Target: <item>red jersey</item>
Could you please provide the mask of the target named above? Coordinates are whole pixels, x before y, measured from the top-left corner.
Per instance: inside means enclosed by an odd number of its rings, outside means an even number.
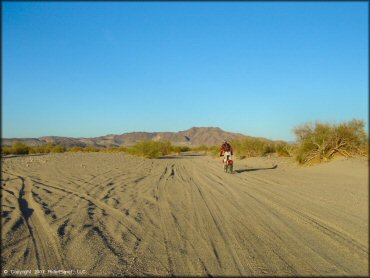
[[[232,146],[228,143],[224,143],[221,147],[221,152],[223,152],[227,151],[227,144],[229,149],[228,152],[229,150],[232,154],[233,152]]]

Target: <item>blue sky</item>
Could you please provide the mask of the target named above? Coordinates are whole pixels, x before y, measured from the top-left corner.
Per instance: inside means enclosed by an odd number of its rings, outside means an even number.
[[[293,127],[308,122],[322,121],[337,122],[358,118],[368,121],[368,2],[261,2],[181,2],[45,2],[2,2],[3,38],[2,137],[36,137],[48,135],[80,137],[91,137],[135,131],[180,131],[195,126],[216,126],[225,130],[273,139],[294,140]]]

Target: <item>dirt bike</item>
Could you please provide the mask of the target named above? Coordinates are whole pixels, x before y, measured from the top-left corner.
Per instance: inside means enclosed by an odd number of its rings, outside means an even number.
[[[226,154],[226,158],[225,156],[223,160],[224,168],[224,172],[229,173],[233,173],[233,161],[231,157],[231,156],[230,152],[229,154]]]

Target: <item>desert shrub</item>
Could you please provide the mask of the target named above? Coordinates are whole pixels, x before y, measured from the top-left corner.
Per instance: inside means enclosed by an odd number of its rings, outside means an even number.
[[[44,149],[46,148],[43,146],[34,146],[29,148],[29,153],[34,154],[45,153]]]
[[[14,142],[11,148],[11,153],[14,154],[28,154],[29,152],[29,147],[23,143],[19,141],[15,141],[17,142]]]
[[[50,152],[55,153],[63,153],[67,150],[66,149],[64,146],[60,145],[57,145],[53,146],[50,150]]]
[[[276,153],[280,156],[291,156],[294,149],[293,145],[288,143],[284,141],[274,141],[266,139],[260,138],[243,138],[241,139],[236,139],[229,141],[233,148],[234,155],[240,159],[243,159],[249,157],[255,157],[266,156],[270,154]],[[220,146],[217,146],[219,153],[220,149]]]
[[[99,149],[95,147],[91,146],[88,146],[82,149],[84,150],[82,151],[87,152],[99,152]]]
[[[262,155],[265,156],[276,152],[275,146],[272,142],[271,144],[267,144],[263,146]]]
[[[189,152],[191,150],[190,147],[186,146],[180,146],[180,151],[183,152]]]
[[[289,144],[285,142],[279,142],[275,144],[275,150],[278,156],[283,157],[291,157],[293,152],[294,147],[293,146],[292,144]]]
[[[29,153],[35,154],[50,153],[62,153],[66,151],[66,149],[64,146],[60,145],[52,144],[53,143],[49,143],[45,145],[44,145],[29,147]]]
[[[172,153],[173,148],[172,144],[168,141],[159,141],[155,143],[158,143],[159,151],[161,155],[167,155],[171,153]]]
[[[172,148],[172,152],[174,152],[178,154],[182,152],[186,152],[190,151],[190,148],[186,146],[173,146]]]
[[[70,148],[67,150],[70,152],[83,152],[83,148],[79,146],[75,146]]]
[[[38,153],[37,150],[37,146],[35,147],[29,147],[29,154],[37,154]]]
[[[257,138],[245,138],[241,139],[237,139],[231,140],[230,143],[233,149],[233,154],[240,159],[243,159],[247,157],[264,156],[276,152],[276,148],[274,142]],[[207,152],[211,154],[211,155],[215,157],[219,157],[221,150],[221,144],[219,145],[215,145],[207,148]],[[193,150],[197,150],[194,147]]]
[[[43,153],[50,153],[55,146],[53,143],[48,143],[48,144],[41,146],[40,147],[40,151]]]
[[[298,147],[296,153],[296,158],[299,163],[304,164],[311,164],[315,162],[319,162],[328,160],[337,155],[348,157],[358,154],[364,154],[364,151],[368,142],[368,137],[364,128],[364,121],[354,119],[354,120],[337,124],[324,123],[316,122],[315,125],[309,124],[300,125],[293,130],[298,140]]]
[[[127,147],[124,147],[122,146],[117,148],[118,152],[126,152],[127,151]]]
[[[161,156],[170,154],[171,153],[173,148],[170,142],[168,141],[154,141],[148,140],[146,141],[142,141],[127,149],[127,151],[129,154],[146,157],[147,158],[157,158]]]
[[[10,147],[5,146],[1,148],[1,153],[5,155],[12,154],[12,148]]]
[[[178,154],[181,152],[181,148],[178,146],[173,146],[172,151]]]
[[[160,154],[158,146],[156,143],[157,142],[149,141],[145,141],[136,144],[130,148],[129,148],[127,152],[130,154],[139,156],[143,156],[149,158],[156,158],[160,156]]]
[[[100,150],[100,152],[111,153],[125,152],[128,149],[124,147],[110,147],[108,148],[104,148]]]
[[[239,158],[262,156],[275,152],[275,148],[272,141],[269,141],[257,138],[244,138],[237,140],[233,140],[230,142],[233,147],[233,151],[235,155]]]

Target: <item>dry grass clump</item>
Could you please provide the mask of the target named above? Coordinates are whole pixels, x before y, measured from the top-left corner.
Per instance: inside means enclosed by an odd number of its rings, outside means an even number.
[[[279,141],[275,143],[275,150],[276,154],[280,157],[292,157],[294,153],[296,146],[283,141]]]
[[[337,124],[324,123],[316,122],[315,125],[309,124],[300,125],[293,130],[298,140],[298,147],[296,151],[296,158],[299,163],[308,165],[329,160],[336,155],[340,155],[346,157],[350,157],[356,155],[366,155],[368,148],[368,137],[364,128],[365,124],[364,121],[354,119],[354,120]]]

